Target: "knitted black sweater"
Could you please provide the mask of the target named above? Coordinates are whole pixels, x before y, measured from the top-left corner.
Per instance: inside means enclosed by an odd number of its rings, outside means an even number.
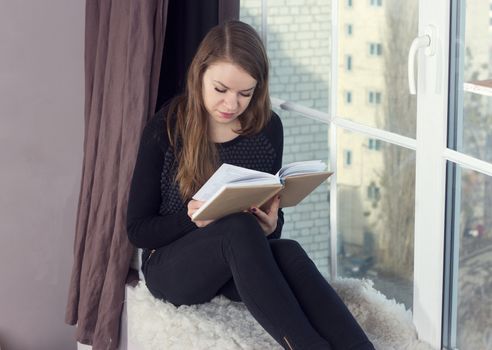
[[[156,249],[172,242],[193,230],[199,229],[191,220],[187,214],[187,202],[183,201],[179,193],[178,187],[173,181],[177,167],[177,162],[174,151],[170,144],[167,136],[166,109],[162,109],[150,119],[145,128],[142,135],[130,190],[127,214],[127,233],[132,244],[139,248]],[[248,136],[239,136],[228,142],[216,144],[218,151],[220,163],[227,163],[274,174],[280,169],[282,163],[283,141],[283,129],[279,116],[272,112],[272,118],[266,127],[256,135]],[[268,238],[279,238],[283,223],[283,213],[279,209],[279,217],[276,230]]]

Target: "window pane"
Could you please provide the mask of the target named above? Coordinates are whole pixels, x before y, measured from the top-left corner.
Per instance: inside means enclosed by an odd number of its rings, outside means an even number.
[[[244,22],[249,24],[255,28],[260,35],[262,30],[261,26],[262,14],[262,0],[240,0],[240,20]]]
[[[345,103],[350,104],[352,101],[352,93],[349,91],[346,92]]]
[[[488,162],[492,162],[492,28],[490,24],[492,14],[489,10],[490,0],[465,1],[463,7],[464,11],[461,15],[464,27],[464,38],[460,38],[460,54],[463,61],[462,72],[457,71],[463,75],[464,87],[457,86],[462,96],[462,106],[458,105],[458,114],[462,120],[462,127],[458,131],[459,139],[456,146],[458,150]]]
[[[268,0],[267,49],[270,62],[270,96],[279,98],[302,104],[309,107],[328,112],[329,95],[330,45],[329,39],[331,2],[324,0],[309,0],[292,2],[285,0]],[[282,237],[295,239],[300,242],[323,274],[328,277],[329,271],[329,182],[319,187],[296,207],[284,209],[285,219]],[[281,110],[276,110],[282,120],[284,127],[284,147],[283,164],[298,161],[318,159],[328,162],[328,125],[296,114]],[[253,0],[241,0],[240,19],[251,24],[259,31],[261,26],[261,1]],[[350,92],[347,97],[350,101],[352,97]]]
[[[459,265],[457,295],[458,306],[457,319],[457,347],[461,350],[492,349],[492,236],[492,177],[487,176],[470,170],[462,169],[459,180],[461,184],[461,199],[459,204],[461,214],[459,220]]]
[[[418,0],[389,0],[384,2],[378,1],[358,1],[351,7],[341,6],[339,10],[339,31],[343,34],[344,26],[348,23],[364,29],[355,31],[351,36],[340,35],[338,51],[338,101],[337,116],[345,118],[367,125],[383,129],[406,136],[414,138],[416,130],[416,97],[409,94],[407,71],[407,59],[408,51],[412,41],[417,36]],[[367,104],[367,98],[354,99],[354,103],[348,107],[344,102],[344,93],[347,89],[353,91],[355,96],[367,96],[367,91],[380,91],[379,97],[375,97],[377,106]],[[349,71],[346,57],[353,57]]]
[[[341,129],[337,132],[338,153],[337,179],[338,193],[338,247],[339,275],[346,277],[367,278],[373,280],[376,288],[388,297],[393,298],[411,308],[413,296],[413,269],[415,162],[415,152],[409,150]],[[341,163],[346,157],[342,150],[351,149],[351,167]]]
[[[267,50],[270,61],[270,96],[279,98],[297,103],[326,112],[328,112],[329,108],[330,59],[331,52],[330,48],[331,2],[324,0],[301,0],[294,3],[287,0],[268,0],[267,5]],[[261,32],[261,1],[255,0],[246,0],[240,2],[240,19],[254,26],[257,30]]]
[[[267,49],[271,64],[270,92],[272,96],[291,101],[313,108],[327,112],[329,107],[330,59],[330,51],[331,2],[324,0],[307,0],[294,2],[287,0],[268,0],[268,38]]]
[[[353,34],[353,26],[351,24],[347,24],[346,27],[346,34],[350,36],[351,35]]]
[[[329,267],[329,181],[319,187],[299,204],[293,208],[284,208],[285,221],[281,237],[295,239],[300,243],[323,274],[328,277]],[[328,124],[306,118],[298,114],[280,110],[276,110],[282,120],[284,128],[284,147],[283,164],[299,161],[319,159],[328,164]]]

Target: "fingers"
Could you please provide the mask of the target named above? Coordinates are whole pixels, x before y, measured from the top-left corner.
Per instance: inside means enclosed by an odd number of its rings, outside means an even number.
[[[265,211],[262,210],[256,207],[254,207],[250,208],[250,211],[256,215],[263,218],[270,217],[277,219],[278,212],[280,201],[280,196],[276,195],[271,201],[269,206],[267,207]]]
[[[190,200],[187,205],[188,210],[187,211],[188,216],[191,218],[192,216],[204,203],[203,201],[194,200]]]
[[[250,209],[251,214],[252,213],[262,221],[266,222],[269,219],[269,215],[260,209],[255,207],[254,207]]]
[[[279,207],[280,203],[280,196],[277,195],[272,202],[271,206],[270,207],[270,211],[278,212]]]
[[[195,221],[191,220],[195,223],[196,226],[202,228],[200,227],[204,227],[208,225],[214,221],[215,220],[199,220]]]
[[[277,223],[278,218],[278,214],[277,210],[271,210],[268,214],[258,208],[254,207],[250,209],[250,211],[257,219],[259,223],[266,235],[270,234],[275,230]]]
[[[276,195],[270,201],[268,206],[265,211],[268,215],[269,214],[273,212],[277,213],[279,208],[280,202],[280,196]]]
[[[203,201],[194,200],[190,200],[187,206],[188,206],[188,209],[194,209],[196,210],[200,208],[205,202]]]
[[[266,212],[256,207],[254,207],[250,208],[250,212],[254,214],[259,220],[270,225],[272,225],[277,222],[278,216],[279,201],[280,202],[279,196],[276,196],[272,201],[269,207]]]
[[[192,218],[193,214],[206,202],[202,201],[194,200],[193,199],[188,202],[187,206],[188,210],[187,213],[190,218],[192,222],[194,222],[197,227],[204,227],[208,225],[214,221],[215,220],[193,220]]]

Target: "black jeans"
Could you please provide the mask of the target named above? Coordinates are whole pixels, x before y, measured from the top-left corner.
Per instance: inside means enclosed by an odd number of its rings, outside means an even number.
[[[272,337],[286,349],[331,349],[350,350],[375,349],[350,312],[301,247],[296,241],[284,239],[267,239],[254,216],[248,213],[230,215],[203,228],[193,231],[169,245],[156,250],[143,265],[147,286],[151,293],[156,297],[170,302],[177,306],[205,303],[220,293],[235,301],[243,301],[253,316]]]

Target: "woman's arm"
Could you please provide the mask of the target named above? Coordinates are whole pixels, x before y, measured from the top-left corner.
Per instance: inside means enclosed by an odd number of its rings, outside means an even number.
[[[157,248],[170,243],[197,228],[187,214],[186,206],[180,211],[174,214],[163,216],[159,214],[162,199],[161,194],[161,174],[164,162],[165,152],[169,146],[166,133],[164,119],[162,114],[154,116],[149,122],[145,128],[141,139],[137,158],[130,189],[127,214],[127,233],[132,244],[140,248]]]

